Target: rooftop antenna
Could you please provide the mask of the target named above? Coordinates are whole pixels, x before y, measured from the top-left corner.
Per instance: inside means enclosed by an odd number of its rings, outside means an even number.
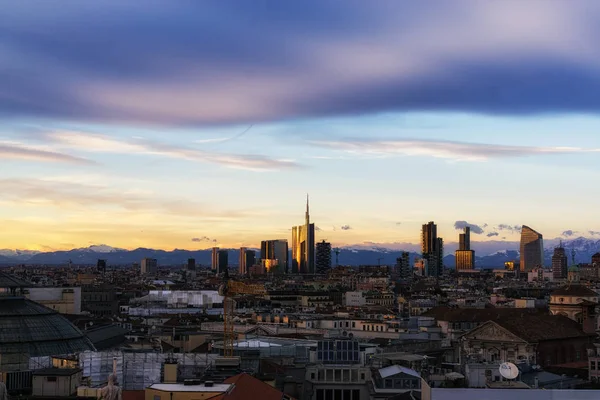
[[[572,266],[575,266],[576,264],[575,260],[576,256],[576,252],[575,248],[572,248],[571,251],[572,262]]]

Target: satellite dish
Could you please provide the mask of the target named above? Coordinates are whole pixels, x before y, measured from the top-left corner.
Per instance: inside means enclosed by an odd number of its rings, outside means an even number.
[[[499,367],[499,371],[500,373],[505,379],[512,380],[517,378],[519,374],[519,370],[515,364],[508,362],[504,362],[506,363],[502,363]]]

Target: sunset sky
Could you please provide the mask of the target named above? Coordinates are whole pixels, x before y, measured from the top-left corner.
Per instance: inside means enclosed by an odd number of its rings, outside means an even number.
[[[291,238],[291,226],[303,223],[306,193],[310,193],[311,217],[319,228],[317,236],[339,246],[369,242],[387,245],[418,242],[421,224],[434,220],[446,242],[455,242],[464,223],[474,226],[473,241],[517,240],[520,225],[527,224],[549,238],[583,236],[600,238],[600,49],[598,45],[600,2],[579,0],[575,3],[549,0],[486,2],[343,1],[316,0],[291,2],[277,0],[135,1],[43,1],[34,5],[0,0],[0,227],[0,249],[67,249],[103,243],[122,248],[150,247],[163,249],[256,246],[262,239]]]

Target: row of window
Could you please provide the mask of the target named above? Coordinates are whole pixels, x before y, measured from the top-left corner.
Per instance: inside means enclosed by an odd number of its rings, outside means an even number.
[[[340,389],[316,389],[316,400],[361,400],[360,390]]]

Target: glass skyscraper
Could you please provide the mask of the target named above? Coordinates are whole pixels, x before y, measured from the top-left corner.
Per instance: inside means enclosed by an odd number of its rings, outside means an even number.
[[[531,228],[524,225],[521,232],[520,251],[520,270],[526,272],[530,271],[537,267],[543,267],[544,262],[543,249],[543,236]]]

